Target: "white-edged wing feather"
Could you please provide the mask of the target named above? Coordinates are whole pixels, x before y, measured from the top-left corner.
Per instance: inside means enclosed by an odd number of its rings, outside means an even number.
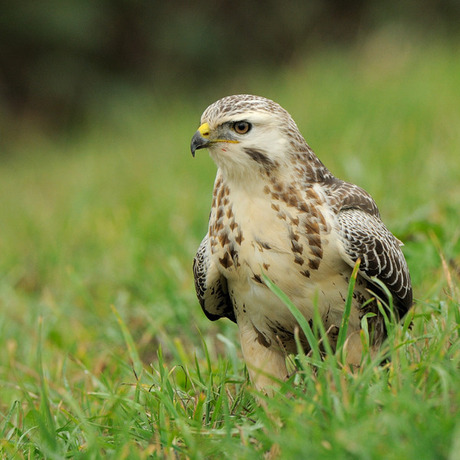
[[[343,246],[343,252],[342,256],[349,265],[353,266],[359,257],[361,259],[360,274],[370,281],[372,277],[376,277],[383,282],[392,294],[395,305],[401,317],[405,314],[412,304],[412,293],[411,282],[408,267],[400,247],[402,243],[389,231],[378,217],[358,208],[345,208],[340,211],[337,216],[340,228],[340,235]]]

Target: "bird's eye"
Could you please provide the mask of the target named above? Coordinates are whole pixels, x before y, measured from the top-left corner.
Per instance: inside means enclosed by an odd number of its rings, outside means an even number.
[[[245,121],[238,121],[233,124],[233,128],[236,133],[241,134],[245,134],[249,132],[251,128],[251,124]]]

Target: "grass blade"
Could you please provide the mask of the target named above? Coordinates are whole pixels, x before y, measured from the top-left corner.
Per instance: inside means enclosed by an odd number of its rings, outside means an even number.
[[[358,258],[353,269],[350,279],[348,289],[347,298],[345,303],[344,310],[338,336],[337,343],[336,351],[342,354],[343,347],[346,340],[351,309],[353,298],[353,294],[357,276],[361,260]]]
[[[133,368],[137,378],[140,377],[143,369],[143,365],[138,353],[136,346],[127,326],[121,317],[118,311],[114,305],[110,306],[116,318],[122,333],[124,340],[126,344]]]
[[[314,358],[319,360],[321,359],[318,341],[314,335],[309,323],[299,310],[293,303],[285,293],[277,286],[264,274],[262,274],[264,281],[267,286],[284,304],[289,310],[296,320],[306,337]]]

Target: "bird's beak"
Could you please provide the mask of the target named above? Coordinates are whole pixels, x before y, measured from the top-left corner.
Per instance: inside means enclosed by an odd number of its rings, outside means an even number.
[[[210,145],[211,141],[210,140],[210,128],[208,123],[203,123],[198,129],[192,138],[191,143],[191,151],[193,158],[195,155],[195,151],[199,149],[206,148]]]

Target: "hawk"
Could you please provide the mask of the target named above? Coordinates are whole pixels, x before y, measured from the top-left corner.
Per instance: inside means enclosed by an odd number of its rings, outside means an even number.
[[[337,331],[341,323],[350,277],[356,261],[360,259],[347,335],[348,363],[359,364],[361,353],[360,329],[363,316],[370,311],[376,315],[368,318],[373,350],[377,349],[386,336],[385,324],[372,292],[385,296],[373,278],[382,281],[392,296],[396,314],[400,319],[412,305],[412,289],[408,267],[400,247],[402,243],[383,225],[377,206],[371,196],[361,188],[334,177],[309,147],[289,113],[276,103],[266,98],[250,95],[234,95],[219,100],[208,107],[201,116],[201,124],[191,140],[192,156],[199,149],[207,148],[218,168],[214,186],[208,231],[197,251],[193,266],[197,297],[206,316],[211,320],[227,317],[238,325],[243,356],[252,382],[257,389],[269,393],[277,381],[284,381],[288,376],[285,359],[287,354],[296,352],[295,332],[298,324],[288,309],[264,283],[263,273],[290,298],[307,320],[312,321],[315,305],[327,331]],[[334,333],[330,333],[331,347],[335,346]],[[303,346],[308,352],[308,342],[301,336]]]

